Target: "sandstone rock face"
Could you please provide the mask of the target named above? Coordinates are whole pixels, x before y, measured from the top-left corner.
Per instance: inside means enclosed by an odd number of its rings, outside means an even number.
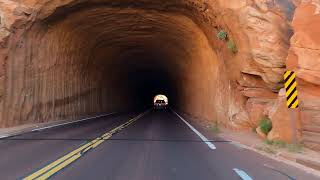
[[[242,121],[231,119],[233,126],[246,126],[256,127],[262,116],[269,114],[267,111],[276,101],[277,97],[277,93],[283,85],[283,73],[286,68],[286,59],[290,45],[289,41],[292,34],[292,30],[290,24],[295,8],[294,4],[290,1],[254,0],[256,1],[224,1],[220,1],[221,6],[225,8],[223,12],[225,25],[232,33],[234,40],[235,38],[239,49],[238,57],[234,57],[232,62],[235,63],[237,68],[232,68],[232,64],[226,64],[233,69],[233,73],[238,72],[234,77],[238,84],[237,88],[240,92],[246,98],[241,105],[248,114],[248,119],[244,120],[242,115]],[[242,109],[234,114],[233,117],[237,117],[237,113],[242,113]]]
[[[249,114],[249,120],[250,126],[248,127],[258,127],[259,124],[261,119],[265,116],[267,115],[266,111],[265,111],[268,106],[268,103],[263,101],[258,101],[253,98],[250,98],[247,102],[246,106],[246,110]]]
[[[289,1],[284,5],[280,3],[282,1],[259,1],[259,0],[254,3],[241,9],[239,12],[239,17],[242,28],[249,42],[248,50],[250,51],[251,61],[250,59],[252,65],[245,67],[242,71],[249,74],[259,75],[268,85],[271,89],[276,90],[280,87],[283,79],[282,75],[285,69],[285,60],[287,56],[289,45],[289,40],[291,31],[289,26],[290,14],[294,12],[293,6]],[[292,11],[286,12],[281,9],[288,9]],[[283,8],[282,6],[287,6]]]
[[[80,117],[109,111],[125,111],[137,107],[142,108],[155,93],[166,92],[176,108],[198,118],[208,121],[216,120],[228,127],[236,129],[250,129],[257,126],[262,116],[269,116],[274,124],[274,128],[267,138],[289,140],[291,135],[288,126],[287,112],[283,103],[283,96],[276,96],[283,85],[283,72],[287,69],[297,70],[299,85],[299,97],[302,103],[302,122],[305,128],[305,139],[309,139],[308,143],[316,144],[313,139],[318,136],[316,131],[320,117],[320,81],[319,50],[320,44],[319,27],[319,1],[313,0],[206,0],[125,0],[121,1],[101,0],[27,0],[23,1],[7,0],[0,0],[0,125],[4,127],[28,123]],[[238,52],[234,54],[227,47],[226,42],[218,39],[215,35],[221,30],[228,32],[228,38],[234,41]]]
[[[291,40],[291,46],[287,60],[287,66],[288,68],[296,71],[299,82],[299,98],[301,102],[303,131],[303,142],[309,147],[320,150],[320,134],[317,130],[317,128],[320,123],[320,81],[319,83],[320,76],[319,71],[320,73],[320,2],[315,0],[304,0],[299,3],[294,16],[292,24],[294,29],[294,34]]]

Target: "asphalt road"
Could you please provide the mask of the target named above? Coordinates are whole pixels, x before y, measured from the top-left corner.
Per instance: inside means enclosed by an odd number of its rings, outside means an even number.
[[[216,149],[211,148],[172,111],[152,110],[147,113],[140,115],[140,118],[134,118],[140,113],[131,113],[111,116],[97,119],[26,134],[6,139],[0,140],[0,179],[22,179],[38,172],[42,178],[45,173],[52,179],[72,179],[135,180],[190,180],[240,180],[240,175],[246,180],[252,179],[261,180],[285,180],[289,179],[286,175],[296,179],[307,180],[319,179],[314,176],[296,168],[270,159],[217,138],[210,134],[203,134],[212,141]],[[80,153],[74,152],[78,147],[82,148]],[[71,154],[69,159],[63,159],[67,154]],[[239,174],[234,169],[242,170]],[[53,163],[61,160],[58,165]],[[102,139],[94,140],[98,137],[103,137]],[[46,167],[52,167],[49,171]],[[274,170],[267,168],[271,166]]]

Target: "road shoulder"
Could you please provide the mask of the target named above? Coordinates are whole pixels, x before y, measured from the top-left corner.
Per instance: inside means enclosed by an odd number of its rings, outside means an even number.
[[[185,113],[178,112],[193,125],[210,139],[217,141],[224,141],[239,147],[253,151],[268,158],[281,162],[285,163],[292,166],[319,177],[320,179],[320,153],[304,148],[302,152],[296,153],[290,152],[286,149],[268,147],[260,138],[252,132],[248,131],[236,131],[221,127],[219,129],[213,128],[213,124],[208,122],[191,116]],[[272,151],[267,151],[262,147],[267,147]]]
[[[111,113],[107,113],[99,114],[92,116],[86,116],[79,119],[75,119],[59,120],[50,122],[38,123],[27,124],[13,127],[7,128],[0,128],[0,140],[3,139],[12,137],[28,133],[33,132],[39,130],[48,129],[65,125],[70,124],[87,121],[87,120],[91,120],[99,118],[113,115],[117,114],[121,114],[117,112],[113,112]]]

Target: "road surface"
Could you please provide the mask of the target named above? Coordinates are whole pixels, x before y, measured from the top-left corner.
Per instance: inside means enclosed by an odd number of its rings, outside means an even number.
[[[53,128],[25,134],[7,139],[0,140],[0,179],[32,179],[36,178],[43,179],[49,178],[54,179],[69,179],[86,180],[90,179],[115,180],[212,180],[236,180],[243,179],[248,180],[252,179],[261,180],[288,180],[287,175],[293,178],[304,180],[313,180],[318,178],[294,167],[270,159],[217,138],[211,135],[198,134],[171,110],[151,110],[143,114],[135,113],[120,114]],[[207,137],[210,141],[204,142],[198,135]],[[217,149],[210,148],[210,142]]]

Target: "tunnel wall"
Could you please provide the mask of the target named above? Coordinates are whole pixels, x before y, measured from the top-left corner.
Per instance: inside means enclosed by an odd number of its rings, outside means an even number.
[[[90,51],[88,42],[78,33],[74,29],[70,30],[65,29],[69,27],[59,27],[50,29],[40,24],[34,26],[30,32],[25,34],[19,38],[18,46],[10,53],[14,54],[8,59],[5,97],[3,100],[3,114],[4,126],[9,126],[21,124],[21,122],[41,122],[51,120],[72,119],[90,115],[94,115],[98,113],[124,111],[129,107],[130,100],[128,96],[120,85],[112,77],[104,78],[105,74],[90,62]],[[112,76],[111,72],[108,76]]]

